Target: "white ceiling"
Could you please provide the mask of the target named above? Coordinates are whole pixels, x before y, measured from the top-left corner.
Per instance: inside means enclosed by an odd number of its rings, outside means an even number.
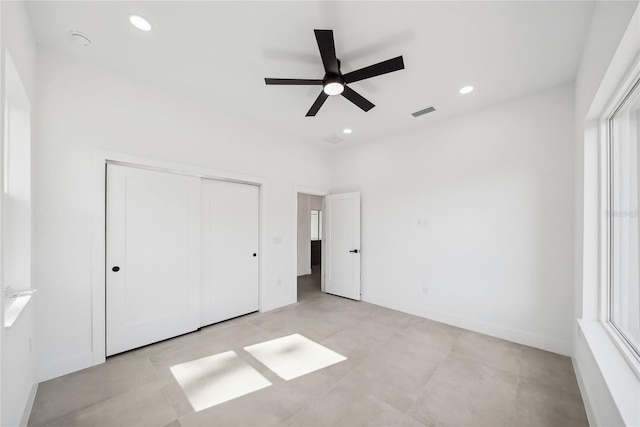
[[[360,1],[283,2],[157,1],[128,2],[110,1],[40,2],[31,0],[28,7],[38,42],[100,66],[158,86],[203,99],[229,112],[285,133],[301,141],[331,146],[320,139],[337,133],[346,140],[340,146],[389,135],[544,88],[574,80],[593,7],[593,2],[571,1],[500,1],[496,2]],[[366,114],[341,96],[330,97],[315,118],[304,117],[322,88],[314,86],[265,86],[264,77],[287,78],[322,78],[324,73],[312,29],[332,29],[344,73],[400,55],[404,56],[406,69],[349,85],[377,106]],[[144,33],[132,27],[127,18],[130,13],[138,13],[150,20],[154,27],[152,32]],[[93,45],[86,48],[73,43],[68,33],[72,30],[82,31],[93,39]],[[414,119],[410,113],[433,105],[437,112]],[[460,95],[457,89],[470,84],[477,88],[470,95]],[[350,136],[340,133],[345,126],[354,129]]]

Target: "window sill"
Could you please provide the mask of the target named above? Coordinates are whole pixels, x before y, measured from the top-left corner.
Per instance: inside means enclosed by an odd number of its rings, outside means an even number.
[[[7,304],[4,315],[4,327],[9,328],[13,325],[25,308],[33,295],[24,295],[14,298],[8,299]]]
[[[598,321],[578,319],[581,332],[596,362],[604,381],[621,417],[627,426],[640,426],[640,408],[637,404],[640,400],[640,380],[617,346],[607,332],[603,324]]]
[[[629,365],[639,381],[640,381],[640,362],[619,334],[611,324],[607,323],[601,323],[602,327],[616,346],[618,350],[623,357]]]

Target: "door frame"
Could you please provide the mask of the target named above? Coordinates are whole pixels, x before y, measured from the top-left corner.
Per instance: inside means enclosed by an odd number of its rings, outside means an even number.
[[[92,198],[90,202],[92,209],[91,235],[92,239],[91,250],[92,259],[91,263],[92,333],[92,366],[106,362],[106,216],[107,164],[115,164],[211,179],[254,185],[259,188],[259,219],[258,248],[259,254],[264,254],[264,235],[265,201],[268,185],[264,178],[153,158],[124,153],[100,150],[95,149],[93,153],[91,173]],[[262,311],[264,298],[262,284],[265,280],[264,256],[260,256],[258,268],[259,310]]]
[[[293,219],[294,217],[293,226],[293,242],[297,242],[298,228],[297,220],[298,216],[298,203],[297,198],[299,193],[323,197],[329,194],[328,190],[314,189],[305,187],[295,186],[293,190]],[[292,270],[294,287],[293,292],[295,302],[298,302],[297,287],[297,249],[293,253],[293,257]],[[321,289],[324,293],[324,275],[321,275]],[[321,264],[324,264],[324,245],[321,254]],[[325,218],[323,214],[323,222]],[[324,211],[324,204],[323,209]],[[324,223],[323,228],[324,230]]]

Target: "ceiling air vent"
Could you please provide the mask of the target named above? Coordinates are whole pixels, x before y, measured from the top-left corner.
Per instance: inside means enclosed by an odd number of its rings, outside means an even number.
[[[336,144],[340,143],[344,141],[344,139],[339,136],[335,134],[321,139],[324,141],[332,144]]]
[[[412,116],[415,117],[421,116],[431,112],[435,111],[435,108],[432,106],[413,113],[412,112]]]

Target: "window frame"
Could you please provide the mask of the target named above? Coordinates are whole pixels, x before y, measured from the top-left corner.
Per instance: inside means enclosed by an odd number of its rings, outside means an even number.
[[[599,173],[600,187],[600,260],[599,321],[635,374],[640,380],[640,348],[636,348],[612,320],[614,300],[613,296],[614,266],[615,257],[613,240],[615,236],[613,224],[614,192],[613,188],[614,180],[613,123],[616,114],[621,110],[636,91],[640,91],[640,57],[635,63],[615,91],[599,121],[600,169]]]
[[[317,224],[318,226],[316,232],[317,230],[317,237],[315,240],[311,234],[311,241],[322,241],[322,210],[315,209],[311,209],[310,212],[310,218],[315,214],[313,213],[317,211]],[[313,232],[313,221],[310,219],[311,225],[311,229]]]

